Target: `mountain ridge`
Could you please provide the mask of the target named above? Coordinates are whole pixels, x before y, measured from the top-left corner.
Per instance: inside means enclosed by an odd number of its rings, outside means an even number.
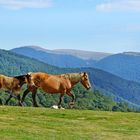
[[[140,69],[140,53],[132,52],[123,52],[125,53],[121,53],[109,56],[99,61],[94,65],[96,68],[101,69],[105,71],[109,72],[120,77],[124,77],[122,78],[133,81],[140,82],[140,71],[137,69]]]
[[[46,63],[49,64],[60,67],[68,68],[71,67],[69,68],[85,67],[89,67],[95,63],[95,62],[93,59],[92,61],[88,60],[86,61],[75,56],[68,54],[59,54],[53,53],[49,51],[45,50],[45,51],[39,48],[26,47],[22,47],[20,48],[12,49],[11,51],[15,53],[27,56],[31,58],[34,58]]]
[[[40,51],[49,52],[47,53],[61,54],[65,54],[75,56],[82,59],[87,60],[91,59],[94,60],[99,60],[110,55],[113,55],[110,53],[101,52],[89,51],[84,50],[70,49],[54,49],[52,50],[48,49],[38,46],[24,46],[20,47],[11,49],[12,50],[18,49],[23,48],[21,49],[26,48],[30,48]]]

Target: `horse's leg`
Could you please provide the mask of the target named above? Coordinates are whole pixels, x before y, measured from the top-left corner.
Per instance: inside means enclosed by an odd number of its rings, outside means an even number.
[[[13,96],[12,95],[11,93],[8,99],[7,98],[5,105],[8,105],[8,103]]]
[[[21,101],[21,103],[23,103],[27,94],[31,91],[30,87],[29,87],[24,91]]]
[[[73,97],[72,98],[71,102],[69,104],[71,108],[73,107],[75,99],[75,96],[70,92],[65,93],[69,96]]]
[[[71,102],[73,103],[75,99],[75,96],[70,92],[65,93],[69,96],[73,97],[72,98]]]
[[[39,107],[37,103],[36,98],[37,88],[35,87],[32,88],[32,93],[33,105],[35,107]]]
[[[58,106],[59,110],[61,107],[61,103],[63,99],[64,94],[61,94],[59,100]]]
[[[20,92],[17,96],[17,98],[19,102],[19,104],[18,102],[19,106],[23,106],[22,102],[21,101]]]

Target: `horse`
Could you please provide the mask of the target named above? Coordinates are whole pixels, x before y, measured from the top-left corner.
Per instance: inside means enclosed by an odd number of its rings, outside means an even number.
[[[9,93],[10,93],[10,95],[8,99],[7,99],[5,104],[7,105],[11,98],[15,96],[17,96],[17,98],[19,101],[19,105],[22,106],[22,104],[20,100],[21,100],[20,97],[20,90],[23,85],[23,84],[28,83],[28,79],[27,75],[23,75],[12,77],[7,76],[0,74],[0,89]]]
[[[33,106],[37,107],[38,106],[36,101],[36,97],[37,89],[39,88],[46,92],[51,94],[60,93],[60,99],[59,97],[58,107],[61,108],[61,104],[64,94],[68,94],[67,95],[72,97],[71,104],[72,105],[74,105],[75,96],[71,93],[71,90],[76,84],[80,82],[87,90],[91,88],[91,85],[89,80],[88,75],[86,72],[74,73],[69,73],[57,75],[47,74],[49,73],[38,72],[34,72],[32,73],[28,73],[28,80],[29,86],[25,91],[23,94],[21,102],[23,103],[26,96],[30,91],[32,92],[33,104]]]

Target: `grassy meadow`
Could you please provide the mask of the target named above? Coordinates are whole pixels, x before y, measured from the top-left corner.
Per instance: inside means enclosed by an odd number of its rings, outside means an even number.
[[[140,113],[132,113],[110,112],[96,111],[84,110],[72,110],[68,109],[64,110],[58,110],[42,108],[22,107],[0,106],[0,140],[113,140],[140,140]]]

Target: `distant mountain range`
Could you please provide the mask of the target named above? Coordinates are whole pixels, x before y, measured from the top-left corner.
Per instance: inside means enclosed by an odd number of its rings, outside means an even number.
[[[35,46],[25,46],[27,47],[22,47],[13,49],[10,51],[20,54],[33,58],[37,59],[48,64],[65,68],[69,68],[86,67],[93,67],[93,64],[97,63],[95,62],[107,56],[112,55],[107,53],[92,52],[77,50],[49,50],[45,49]]]
[[[139,69],[140,65],[140,53],[130,52],[121,53],[117,54],[102,53],[96,52],[92,52],[86,51],[65,49],[51,50],[44,49],[40,47],[32,46],[26,46],[24,47],[17,48],[10,50],[13,52],[24,55],[29,57],[34,58],[43,62],[49,64],[60,67],[67,68],[75,68],[88,67],[92,67],[100,69],[106,71],[123,78],[129,80],[140,82],[140,73]]]
[[[70,55],[86,60],[99,60],[111,55],[113,54],[109,53],[99,52],[88,51],[72,49],[59,49],[51,50],[47,49],[37,46],[23,46],[25,47],[21,47],[17,48],[11,50],[14,50],[12,51],[20,49],[24,49],[24,50],[29,48],[32,49],[36,50],[37,51],[49,53],[53,54],[57,54]]]
[[[96,60],[97,61],[102,59],[113,54],[109,53],[97,52],[87,51],[79,50],[65,49],[57,49],[52,51],[54,52],[53,53],[61,54],[65,54],[72,55],[85,60]]]
[[[109,56],[97,62],[94,66],[94,67],[104,70],[121,77],[125,79],[131,80],[135,81],[140,82],[140,53],[130,52],[124,52],[126,53],[122,53]]]
[[[48,64],[55,65],[53,66],[66,67],[64,68],[71,67],[69,68],[83,67],[87,64],[86,63],[85,61],[81,59],[71,55],[57,54],[50,52],[49,53],[46,49],[45,51],[37,48],[25,47],[20,47],[22,48],[17,48],[10,51],[26,56],[37,59]]]

